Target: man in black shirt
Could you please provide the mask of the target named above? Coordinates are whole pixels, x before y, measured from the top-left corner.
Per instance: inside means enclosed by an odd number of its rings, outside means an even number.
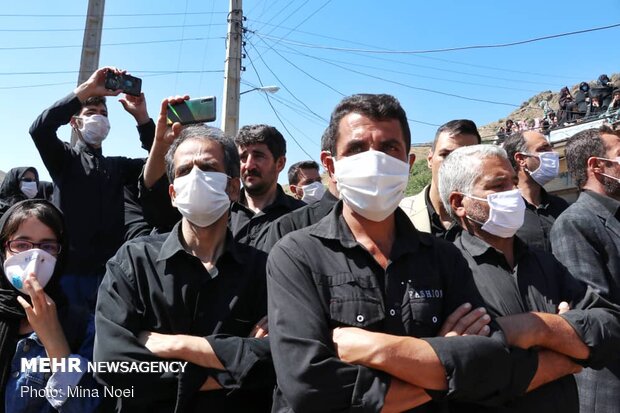
[[[261,248],[268,253],[274,245],[287,234],[314,224],[326,216],[337,202],[339,196],[337,187],[326,167],[329,178],[327,185],[327,189],[319,201],[297,209],[285,215],[278,219],[270,225],[265,242]],[[322,144],[320,158],[323,165],[325,168],[325,159],[331,156],[330,150],[329,134],[325,133],[322,138]]]
[[[620,308],[600,297],[592,288],[588,289],[578,281],[549,253],[530,248],[514,234],[522,221],[525,207],[519,191],[515,189],[516,175],[502,149],[492,145],[479,145],[455,150],[444,162],[439,173],[439,191],[445,207],[464,230],[455,243],[469,264],[488,311],[502,326],[511,344],[526,348],[539,345],[538,374],[559,379],[534,390],[535,385],[530,384],[528,393],[503,405],[502,412],[527,412],[538,411],[563,413],[579,411],[577,389],[571,373],[576,371],[568,357],[580,359],[583,364],[600,367],[617,353],[617,346],[620,341]],[[562,301],[567,302],[572,310],[556,315]],[[514,326],[524,334],[520,337],[510,334]],[[506,326],[503,320],[512,320],[513,326]],[[540,321],[547,325],[544,329],[539,329]]]
[[[523,225],[518,230],[516,235],[531,248],[537,248],[551,253],[551,246],[549,235],[554,221],[568,206],[567,202],[561,198],[547,193],[543,186],[559,175],[559,156],[553,149],[551,145],[541,133],[533,131],[518,132],[507,138],[503,145],[509,160],[516,172],[519,180],[518,187],[525,201],[526,207]]]
[[[167,234],[146,237],[124,244],[108,263],[106,274],[100,288],[95,319],[97,332],[94,354],[95,361],[153,362],[164,359],[189,361],[182,373],[118,373],[99,371],[96,376],[105,384],[121,389],[133,389],[132,397],[118,399],[117,412],[180,412],[219,411],[268,412],[274,380],[268,341],[252,337],[257,323],[266,313],[265,254],[253,248],[235,241],[227,226],[230,196],[238,190],[239,181],[230,177],[239,167],[239,158],[233,142],[218,130],[200,125],[185,128],[171,146],[166,161],[172,202],[183,215],[182,220]],[[157,134],[162,136],[166,130],[166,99],[158,121]]]
[[[94,305],[98,285],[105,270],[105,264],[122,243],[125,234],[124,207],[124,185],[134,185],[144,164],[144,159],[131,159],[124,157],[106,157],[102,155],[102,141],[106,138],[109,128],[105,96],[117,96],[121,91],[107,90],[103,85],[107,71],[122,72],[112,68],[101,68],[66,97],[55,103],[38,117],[30,128],[30,134],[57,188],[53,201],[64,212],[70,243],[66,271],[62,281],[64,290],[72,302]],[[147,112],[143,93],[140,97],[127,96],[120,100],[124,107],[136,120],[143,148],[149,151],[153,141],[154,125]],[[57,129],[69,122],[80,138],[74,147],[57,137]]]
[[[566,145],[566,156],[568,167],[580,191],[578,200],[559,216],[551,230],[551,240],[554,255],[578,279],[595,288],[602,296],[616,304],[620,304],[620,135],[606,126],[579,132],[569,139]],[[601,370],[585,369],[577,378],[582,412],[607,413],[620,413],[620,360],[615,360]]]
[[[319,200],[324,193],[325,189],[322,183],[322,179],[319,172],[319,166],[314,160],[298,161],[290,167],[288,171],[288,175],[289,189],[295,198],[301,200],[307,204],[311,204]]]
[[[459,147],[478,144],[482,141],[474,121],[465,119],[450,121],[438,128],[427,158],[428,167],[432,172],[432,182],[416,195],[404,198],[400,204],[401,209],[407,214],[419,231],[430,233],[438,237],[453,241],[460,232],[460,227],[454,223],[445,210],[441,202],[437,188],[437,177],[439,168],[444,159],[454,150]]]
[[[432,390],[447,391],[465,398],[489,398],[515,378],[504,372],[511,366],[503,345],[494,338],[474,336],[447,338],[433,338],[451,313],[467,301],[476,308],[480,299],[466,263],[452,244],[417,231],[398,206],[408,179],[410,135],[406,114],[393,96],[363,94],[345,98],[334,110],[327,131],[330,155],[324,161],[342,199],[327,216],[315,225],[290,233],[274,246],[270,253],[267,266],[269,331],[278,383],[274,398],[274,411],[334,412],[339,411],[404,411],[420,406],[416,411],[438,411],[439,405],[430,402]],[[341,340],[334,344],[331,330],[342,326],[354,327],[401,336],[410,336],[416,351],[413,363],[414,380],[407,383],[391,375],[364,366],[350,364],[341,350],[346,345]],[[487,316],[470,333],[488,332]],[[498,370],[486,373],[483,367],[492,362]],[[534,365],[524,376],[533,375]],[[432,337],[422,340],[411,337]]]
[[[234,203],[231,208],[230,226],[234,236],[237,241],[259,248],[263,247],[270,224],[283,215],[305,205],[305,203],[285,194],[281,187],[277,182],[278,176],[283,169],[286,162],[286,141],[280,132],[274,127],[266,125],[249,125],[241,127],[235,139],[241,161],[241,168],[240,172],[243,185],[238,202]]]

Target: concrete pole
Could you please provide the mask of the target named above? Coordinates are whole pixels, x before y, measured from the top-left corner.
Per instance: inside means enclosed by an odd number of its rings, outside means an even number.
[[[230,8],[228,16],[228,27],[226,56],[225,67],[225,74],[222,111],[222,128],[225,134],[229,136],[235,136],[239,127],[240,78],[241,66],[242,32],[243,28],[242,20],[243,16],[242,7],[242,0],[230,0]]]
[[[86,19],[81,58],[80,67],[77,84],[79,85],[88,79],[99,66],[99,61],[103,21],[104,14],[105,0],[89,0]],[[72,130],[71,141],[72,146],[76,143],[78,138],[76,133]]]

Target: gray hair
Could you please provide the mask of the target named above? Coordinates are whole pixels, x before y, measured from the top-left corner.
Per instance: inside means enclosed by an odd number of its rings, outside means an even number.
[[[470,194],[476,181],[481,175],[480,165],[482,160],[491,157],[499,157],[507,159],[507,155],[505,150],[495,145],[483,144],[468,146],[459,148],[453,151],[442,163],[439,170],[438,189],[442,203],[444,207],[452,219],[456,221],[457,217],[451,207],[449,197],[452,192],[461,192],[466,194]]]
[[[179,146],[185,141],[189,139],[204,140],[209,140],[217,142],[221,145],[224,155],[224,159],[225,173],[232,178],[238,178],[240,175],[240,161],[238,151],[232,138],[226,136],[221,129],[202,124],[198,124],[184,127],[179,136],[171,145],[165,156],[166,172],[170,183],[174,182],[175,173],[174,156]]]

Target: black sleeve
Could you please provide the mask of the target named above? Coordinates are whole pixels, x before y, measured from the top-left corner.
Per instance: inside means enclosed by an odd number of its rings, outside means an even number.
[[[62,126],[70,122],[72,116],[80,110],[82,106],[75,94],[71,93],[48,108],[37,118],[31,126],[29,132],[41,157],[43,162],[55,183],[59,181],[64,171],[64,167],[69,164],[71,156],[71,148],[69,144],[60,140],[57,135],[57,130]]]
[[[149,121],[142,125],[138,125],[137,127],[139,134],[142,148],[150,152],[152,146],[154,141],[155,131],[155,125],[152,119],[149,119]]]
[[[355,411],[376,412],[381,411],[390,381],[389,375],[361,366],[351,365],[340,360],[335,351],[328,319],[325,315],[310,271],[303,259],[295,253],[304,250],[290,241],[290,237],[276,245],[269,255],[267,269],[269,333],[274,365],[280,390],[293,411],[316,412],[351,412]]]
[[[99,362],[121,361],[134,362],[151,362],[162,360],[137,341],[137,337],[142,329],[140,323],[140,312],[145,304],[139,301],[135,277],[126,270],[131,257],[122,246],[117,255],[108,261],[105,275],[99,289],[95,317],[96,333],[94,349],[94,361]],[[177,375],[172,373],[123,373],[99,372],[94,375],[101,382],[107,385],[122,388],[134,388],[134,396],[130,402],[135,404],[168,400],[176,398],[177,385]]]
[[[290,218],[290,214],[286,214],[275,221],[270,225],[263,245],[262,250],[269,253],[275,244],[285,235],[294,230]]]
[[[431,346],[439,358],[446,371],[448,386],[447,392],[428,392],[435,398],[445,397],[463,402],[471,402],[482,405],[493,406],[500,406],[513,399],[524,394],[535,374],[538,366],[537,352],[505,347],[503,333],[495,332],[491,337],[477,336],[465,336],[424,338]]]
[[[169,184],[168,177],[164,174],[152,187],[147,189],[144,184],[143,173],[139,179],[138,183],[139,193],[139,201],[142,207],[143,214],[145,219],[148,224],[158,229],[160,233],[170,232],[171,229],[182,217],[176,208],[172,206],[170,197],[168,192]]]

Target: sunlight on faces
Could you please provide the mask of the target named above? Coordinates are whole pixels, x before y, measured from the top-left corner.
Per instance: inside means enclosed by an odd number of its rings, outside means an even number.
[[[190,173],[195,165],[201,170],[207,172],[217,172],[226,173],[224,162],[224,152],[222,147],[218,142],[207,139],[197,139],[189,138],[179,145],[174,154],[174,174],[175,178],[184,176]],[[174,182],[169,185],[169,192],[173,206],[176,206],[174,200],[176,196]],[[227,186],[226,192],[229,193],[230,182]]]
[[[238,148],[241,165],[240,170],[244,188],[249,195],[260,195],[265,193],[277,183],[278,174],[282,171],[287,159],[283,156],[275,160],[267,145],[263,143],[257,143],[244,146],[239,146]]]
[[[525,152],[532,155],[536,155],[541,153],[553,151],[553,147],[547,140],[543,134],[533,131],[528,131],[523,133],[523,135],[525,142],[526,148]],[[525,165],[530,172],[536,171],[540,165],[540,159],[536,156],[525,156],[521,155],[525,161]],[[514,155],[518,157],[519,153]]]
[[[298,171],[298,183],[295,185],[290,185],[289,188],[296,196],[300,200],[303,196],[303,191],[302,186],[308,185],[315,182],[322,182],[321,177],[318,170],[313,168],[300,168]]]
[[[427,164],[432,173],[432,178],[433,184],[436,188],[439,170],[439,169],[444,159],[453,151],[461,147],[474,145],[478,144],[478,140],[477,136],[469,134],[459,134],[450,136],[450,132],[442,132],[438,137],[435,145],[435,149],[430,151],[427,157]]]
[[[58,240],[52,229],[43,223],[38,219],[34,217],[28,217],[21,222],[16,232],[9,237],[7,241],[21,240],[28,241],[33,243],[58,242]],[[8,246],[3,246],[5,253],[5,258],[7,259],[17,254],[9,250]]]
[[[470,194],[480,198],[486,198],[488,194],[512,190],[516,187],[518,180],[517,176],[509,161],[500,157],[494,156],[481,159],[478,167],[481,172],[479,176],[475,181]],[[456,213],[462,218],[466,215],[475,220],[484,223],[489,217],[489,212],[490,208],[487,202],[482,201],[468,197],[463,197],[462,204],[465,210]]]

